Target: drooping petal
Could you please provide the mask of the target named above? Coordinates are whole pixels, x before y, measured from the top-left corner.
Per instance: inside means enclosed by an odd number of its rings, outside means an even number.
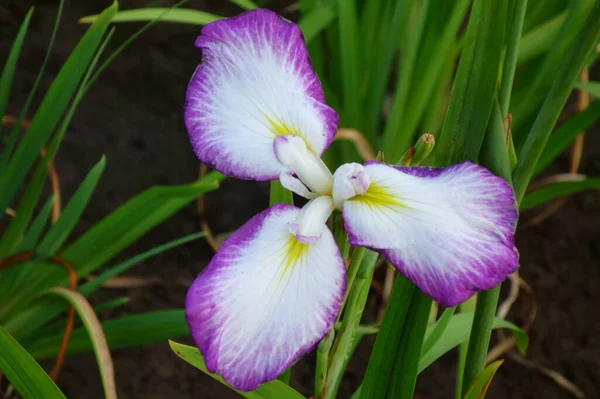
[[[312,67],[304,41],[299,27],[268,10],[258,9],[246,12],[236,17],[217,21],[205,26],[196,42],[196,46],[202,49],[203,60],[194,73],[186,93],[185,121],[189,136],[196,154],[201,161],[232,177],[259,180],[273,180],[288,169],[277,160],[273,151],[273,141],[277,135],[295,134],[303,138],[310,150],[319,156],[330,145],[337,127],[338,117],[335,111],[326,105],[322,87]]]
[[[317,198],[318,194],[311,192],[297,176],[292,172],[283,172],[279,178],[281,183],[283,187],[296,194],[305,198],[310,199]]]
[[[300,209],[291,205],[278,204],[255,216],[225,241],[206,269],[196,278],[188,292],[186,302],[186,316],[193,338],[203,354],[208,370],[218,373],[235,389],[250,390],[267,381],[275,378],[307,352],[311,350],[333,325],[339,311],[345,288],[345,270],[343,260],[330,231],[326,227],[319,239],[310,245],[300,243],[289,231],[289,224],[297,219]]]
[[[394,167],[384,164],[372,162],[365,165],[365,171],[372,182],[364,195],[358,195],[346,201],[343,206],[343,217],[350,244],[374,248],[381,253],[402,273],[426,293],[444,306],[453,306],[467,299],[478,291],[491,288],[502,281],[518,267],[518,253],[514,246],[514,231],[518,215],[513,190],[505,181],[480,166],[467,162],[442,169],[418,167]]]

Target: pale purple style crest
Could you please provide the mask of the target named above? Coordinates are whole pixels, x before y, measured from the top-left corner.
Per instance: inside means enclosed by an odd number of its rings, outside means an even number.
[[[205,26],[195,44],[202,50],[203,59],[192,77],[186,94],[185,121],[191,143],[198,158],[204,163],[231,177],[263,181],[276,179],[289,170],[277,160],[273,151],[273,141],[277,135],[296,134],[304,139],[308,148],[318,156],[322,154],[332,141],[336,131],[338,120],[336,112],[326,105],[323,90],[311,64],[302,34],[298,26],[267,10],[256,9],[232,18],[217,21]]]

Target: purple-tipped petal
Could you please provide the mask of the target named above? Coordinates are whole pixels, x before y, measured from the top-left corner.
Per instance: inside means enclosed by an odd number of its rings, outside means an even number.
[[[364,195],[358,195],[343,204],[343,217],[350,244],[371,247],[384,255],[398,270],[427,294],[444,306],[453,306],[467,299],[478,291],[489,289],[501,282],[518,267],[518,253],[514,245],[514,231],[518,215],[513,190],[505,181],[480,166],[467,162],[442,169],[418,167],[393,167],[385,164],[370,162],[365,165],[365,171],[372,181]]]
[[[220,374],[234,388],[245,391],[254,389],[261,384],[275,378],[316,345],[333,325],[339,312],[345,288],[345,269],[343,260],[331,232],[326,227],[319,238],[313,244],[302,244],[289,232],[288,225],[297,219],[300,209],[291,205],[278,204],[255,216],[225,241],[204,271],[196,278],[188,292],[186,300],[186,318],[194,339],[204,357],[208,370]]]
[[[192,77],[186,94],[185,121],[189,136],[195,152],[200,160],[229,176],[243,179],[264,180],[276,180],[287,168],[277,160],[273,151],[273,140],[278,135],[294,134],[302,137],[311,151],[318,155],[322,154],[331,142],[336,132],[338,117],[335,111],[326,105],[322,87],[312,67],[304,41],[299,27],[268,10],[258,9],[246,12],[236,17],[217,21],[205,26],[195,44],[203,51],[203,60]]]

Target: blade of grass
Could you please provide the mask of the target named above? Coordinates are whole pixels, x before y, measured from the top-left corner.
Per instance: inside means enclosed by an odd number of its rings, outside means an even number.
[[[342,377],[349,361],[350,353],[353,347],[353,343],[356,338],[355,334],[361,319],[367,299],[373,275],[375,264],[379,255],[372,251],[366,250],[349,294],[341,322],[341,326],[334,342],[330,357],[330,363],[325,384],[321,392],[320,399],[330,399],[337,398],[337,394]]]
[[[432,299],[417,288],[414,292],[411,302],[406,320],[406,326],[403,330],[398,352],[396,354],[396,358],[386,397],[402,399],[413,399],[418,372],[418,368],[420,356],[425,334],[429,313],[431,307]]]
[[[573,45],[561,65],[555,80],[539,112],[523,146],[513,175],[516,197],[519,203],[524,195],[527,186],[533,175],[535,168],[559,116],[580,73],[591,53],[600,39],[600,3],[596,2],[590,12],[584,26],[578,34]]]
[[[534,170],[533,176],[537,175],[544,169],[565,150],[569,147],[575,138],[584,131],[588,130],[600,117],[600,101],[595,101],[585,110],[572,117],[561,125],[555,132],[551,134],[537,163]]]
[[[46,201],[31,224],[20,245],[16,252],[22,252],[32,250],[38,242],[48,221],[50,214],[52,210],[54,200],[54,196],[50,196]]]
[[[554,44],[554,40],[564,22],[565,22],[567,16],[567,12],[562,12],[551,19],[536,27],[522,36],[518,52],[517,63],[520,65],[530,61],[547,51]]]
[[[443,335],[451,319],[454,314],[456,308],[452,307],[445,310],[442,315],[437,321],[427,328],[423,345],[421,350],[421,354],[427,353],[439,340]]]
[[[361,66],[359,61],[358,46],[358,31],[356,5],[355,0],[338,0],[338,9],[339,59],[341,63],[342,91],[343,95],[342,99],[344,112],[346,118],[345,123],[348,127],[356,128],[360,126],[360,94],[359,90],[360,84],[359,73]]]
[[[106,399],[116,399],[117,397],[114,374],[114,370],[110,353],[100,322],[97,317],[88,301],[82,295],[75,291],[60,287],[55,287],[48,290],[45,294],[50,294],[59,296],[66,300],[74,307],[82,321],[92,342],[100,373]]]
[[[501,56],[504,45],[504,35],[506,23],[507,3],[503,0],[475,0],[467,28],[465,48],[462,53],[458,68],[451,98],[441,136],[437,144],[436,163],[442,166],[467,160],[476,161],[484,138],[496,91],[496,83],[499,75]]]
[[[99,288],[107,281],[121,274],[147,259],[148,259],[166,251],[177,247],[198,239],[205,236],[205,232],[197,232],[166,243],[139,254],[131,258],[108,269],[100,274],[90,281],[84,284],[79,287],[79,292],[86,296],[90,295],[94,291]]]
[[[600,189],[600,178],[588,178],[578,181],[573,181],[559,182],[546,185],[525,195],[520,205],[520,210],[524,211],[543,204],[547,202],[562,196],[574,194],[586,190],[596,190]]]
[[[21,25],[12,45],[3,67],[0,77],[0,118],[5,115],[6,110],[17,65],[23,44],[34,9],[32,6],[27,13]],[[0,171],[4,170],[0,167]]]
[[[480,374],[463,399],[483,399],[485,396],[492,381],[492,380],[500,366],[502,365],[504,360],[499,360],[488,365]]]
[[[112,17],[117,10],[117,3],[115,3],[103,12],[101,18],[90,27],[78,44],[57,75],[31,122],[28,132],[23,138],[5,172],[0,180],[0,209],[4,209],[10,204],[29,169],[37,157],[41,149],[59,121],[62,112],[69,102],[89,64],[101,40]]]
[[[236,5],[245,10],[250,10],[258,8],[259,6],[250,0],[230,0],[228,1]]]
[[[517,58],[519,51],[520,43],[527,5],[527,0],[511,0],[509,8],[507,24],[507,40],[506,49],[502,71],[501,83],[499,92],[501,116],[506,118],[508,114],[512,89],[517,62]]]
[[[600,82],[595,82],[589,81],[591,82],[576,82],[575,87],[579,89],[587,92],[597,98],[600,98]]]
[[[6,167],[18,138],[22,123],[29,110],[30,106],[41,80],[44,75],[47,64],[53,49],[61,18],[64,5],[64,0],[59,0],[58,8],[54,23],[53,29],[43,62],[39,70],[33,85],[21,109],[21,111],[16,122],[11,131],[7,142],[2,152],[0,152],[0,176]]]
[[[421,372],[438,359],[460,344],[468,341],[474,320],[474,315],[471,311],[470,313],[462,313],[454,315],[449,322],[445,332],[439,340],[426,352],[422,353],[419,365],[419,372]],[[528,345],[528,339],[527,334],[518,327],[511,323],[502,319],[494,318],[492,322],[492,329],[508,329],[516,338],[518,348],[521,353],[525,353]],[[428,329],[432,330],[435,326],[429,326]]]
[[[365,399],[376,398],[385,398],[390,381],[392,377],[391,372],[394,366],[395,357],[400,345],[399,338],[403,333],[412,297],[416,288],[412,283],[402,276],[398,274],[388,302],[387,309],[393,309],[393,311],[386,312],[372,352],[367,368],[361,391],[361,398]]]
[[[406,103],[406,111],[399,110],[400,101],[394,101],[389,115],[384,134],[386,157],[393,163],[397,162],[412,143],[417,128],[426,110],[426,106],[437,89],[435,77],[439,76],[444,66],[449,64],[448,57],[452,56],[456,43],[456,37],[464,21],[464,17],[469,9],[470,0],[460,0],[455,2],[450,16],[441,34],[432,34],[433,38],[423,41],[423,48],[431,47],[431,51],[421,50],[412,81],[417,82],[410,92],[410,101]],[[398,116],[404,116],[403,120],[399,120]]]
[[[78,222],[94,191],[104,170],[106,162],[104,155],[99,162],[93,167],[65,207],[59,219],[46,234],[37,248],[38,252],[48,255],[53,255],[64,243],[75,226]]]
[[[69,261],[80,276],[87,275],[109,260],[148,231],[185,206],[193,201],[200,195],[218,188],[218,182],[225,178],[217,172],[212,172],[202,179],[189,185],[168,187],[157,186],[149,189],[127,202],[94,226],[61,253],[61,257]],[[64,307],[55,302],[52,306],[45,299],[24,309],[12,309],[10,318],[3,324],[8,331],[17,331],[25,337],[47,321],[58,314]],[[34,291],[64,283],[65,279],[63,274],[50,271],[36,281]]]
[[[303,396],[284,383],[278,380],[272,380],[260,386],[253,391],[248,392],[233,390],[242,396],[249,399],[304,399]],[[176,355],[191,365],[195,367],[216,380],[227,386],[227,384],[219,375],[209,372],[198,349],[190,346],[184,345],[171,341],[169,341],[171,348]]]
[[[116,13],[111,22],[113,23],[130,22],[145,22],[150,21],[171,22],[196,25],[202,26],[222,18],[224,18],[207,12],[191,9],[163,8],[143,8],[130,10],[126,10]],[[82,24],[87,24],[95,22],[99,16],[97,15],[91,15],[80,18],[78,22]]]
[[[20,393],[22,397],[30,399],[60,399],[65,397],[55,384],[41,367],[13,337],[0,325],[0,347],[3,349],[0,352],[0,370],[15,388]]]

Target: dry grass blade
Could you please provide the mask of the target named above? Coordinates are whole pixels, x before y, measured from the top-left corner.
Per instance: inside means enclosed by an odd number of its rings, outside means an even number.
[[[367,139],[356,129],[351,129],[344,128],[340,129],[339,128],[333,140],[346,140],[352,142],[355,146],[357,151],[363,160],[367,161],[376,159],[376,155],[369,143]]]
[[[101,376],[106,399],[116,399],[117,397],[114,370],[112,359],[106,339],[101,324],[88,300],[81,294],[77,291],[60,287],[55,287],[44,292],[47,294],[53,294],[61,297],[68,301],[76,310],[87,331],[93,346]]]
[[[126,276],[118,276],[120,277],[115,277],[108,280],[102,284],[102,288],[115,289],[123,289],[140,288],[152,286],[157,285],[166,285],[169,283],[162,279],[154,277]],[[90,281],[95,279],[97,277],[91,273],[90,275],[86,276],[86,280]]]
[[[549,204],[532,219],[527,224],[527,226],[533,226],[539,224],[559,210],[568,200],[569,196],[565,196],[556,199]],[[569,170],[570,174],[577,174],[581,163],[584,145],[585,132],[583,132],[574,140],[571,150],[570,168]],[[577,93],[577,112],[582,112],[588,108],[590,101],[589,93],[580,89]],[[589,81],[589,71],[586,66],[582,71],[580,77],[580,81],[585,83]]]
[[[49,376],[55,381],[60,373],[73,328],[75,314],[73,306],[69,306],[67,313],[67,318],[57,357]],[[77,274],[71,265],[63,259],[53,255],[50,260],[53,264],[61,266],[67,270],[69,279],[69,289],[73,291],[77,289]],[[0,260],[0,269],[7,267],[25,263],[30,260],[33,255],[33,252],[29,251],[27,252],[19,253]]]

